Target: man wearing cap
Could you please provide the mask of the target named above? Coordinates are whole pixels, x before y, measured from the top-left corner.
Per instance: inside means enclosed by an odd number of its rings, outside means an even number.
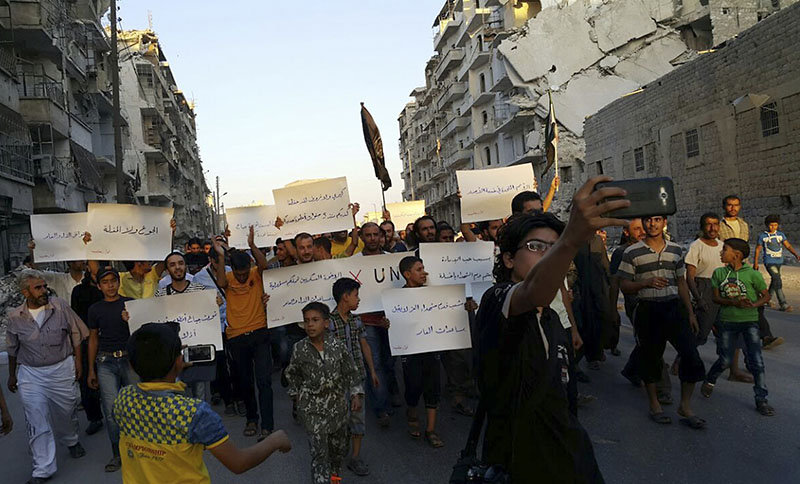
[[[88,316],[88,326],[90,331],[89,344],[89,372],[88,383],[89,387],[100,390],[103,413],[112,449],[112,458],[105,466],[105,472],[114,472],[120,469],[121,463],[119,451],[119,428],[113,418],[112,408],[118,392],[121,388],[138,382],[138,377],[130,367],[126,347],[130,334],[128,324],[128,314],[125,308],[125,302],[133,299],[119,295],[120,275],[116,270],[108,266],[100,269],[97,275],[98,286],[103,294],[103,299],[89,307]]]
[[[66,301],[49,295],[43,274],[36,270],[24,270],[18,276],[19,287],[26,300],[22,305],[8,312],[8,326],[6,335],[9,364],[8,388],[12,392],[20,391],[28,430],[30,450],[33,458],[32,479],[27,482],[36,484],[47,480],[57,471],[55,433],[59,434],[61,442],[66,444],[72,458],[80,458],[86,454],[78,440],[78,426],[77,407],[79,399],[78,382],[82,372],[81,355],[81,342],[88,334],[88,330]]]

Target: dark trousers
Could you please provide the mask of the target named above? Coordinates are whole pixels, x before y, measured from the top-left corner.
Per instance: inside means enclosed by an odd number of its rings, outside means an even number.
[[[225,333],[222,334],[223,344],[223,348],[222,352],[217,352],[216,357],[216,377],[212,384],[212,393],[218,393],[226,406],[242,399],[238,390],[238,384],[235,379],[230,356],[229,342]]]
[[[472,380],[470,366],[470,361],[472,358],[471,350],[466,349],[456,350],[445,351],[440,354],[442,364],[444,368],[446,377],[445,392],[453,399],[464,398],[469,394],[472,387]]]
[[[88,386],[88,341],[84,341],[81,346],[81,354],[83,366],[83,372],[79,381],[81,394],[81,402],[87,417],[90,422],[103,421],[103,416],[99,389],[93,389]]]
[[[366,339],[371,351],[376,372],[379,378],[380,384],[377,388],[373,386],[371,378],[366,378],[366,389],[368,399],[376,416],[380,417],[382,414],[392,412],[390,396],[398,394],[399,390],[395,373],[395,359],[391,354],[387,329],[376,326],[365,325]]]
[[[232,338],[228,341],[232,359],[238,378],[240,391],[245,402],[247,413],[247,423],[259,421],[259,408],[261,413],[261,428],[270,431],[274,430],[273,401],[273,391],[271,385],[271,368],[272,362],[269,330],[264,328]],[[254,379],[258,395],[257,400],[254,386]]]
[[[682,382],[694,383],[703,380],[705,376],[705,366],[698,352],[695,338],[692,332],[686,315],[678,298],[666,301],[639,301],[634,316],[634,325],[639,353],[639,374],[645,383],[656,383],[660,380],[664,366],[663,355],[667,341],[676,349],[680,357],[679,372],[679,377]]]
[[[404,379],[406,404],[410,407],[416,407],[421,396],[424,398],[425,407],[431,409],[438,408],[441,394],[440,358],[438,353],[424,353],[404,356],[402,360]]]

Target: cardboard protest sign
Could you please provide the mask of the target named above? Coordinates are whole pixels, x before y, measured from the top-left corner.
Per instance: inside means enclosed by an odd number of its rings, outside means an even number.
[[[88,204],[87,230],[93,238],[88,245],[88,258],[96,260],[116,260],[155,261],[162,260],[171,250],[172,235],[170,225],[173,214],[173,208],[117,204]]]
[[[465,309],[466,297],[463,284],[431,287],[391,289],[382,292],[382,300],[385,313],[390,322],[389,335],[389,342],[392,356],[471,348],[471,339],[468,313]]]
[[[483,283],[493,281],[494,252],[494,243],[478,241],[466,243],[420,243],[420,257],[424,262],[425,268],[428,273],[428,284],[432,286],[441,285]]]
[[[319,301],[333,307],[332,286],[335,281],[343,277],[350,277],[362,284],[359,293],[361,300],[357,313],[373,312],[382,310],[380,294],[385,289],[403,286],[405,282],[399,271],[399,261],[408,254],[400,253],[368,256],[357,255],[347,258],[308,263],[263,272],[264,291],[271,296],[267,308],[268,327],[276,327],[296,322],[302,321],[302,308],[310,302]]]
[[[257,247],[271,247],[275,245],[275,240],[281,236],[281,231],[275,227],[277,212],[275,205],[264,205],[262,206],[230,208],[226,210],[226,218],[231,235],[228,242],[229,246],[241,249],[248,248],[247,240],[250,226],[254,226],[255,243]]]
[[[131,334],[146,323],[153,323],[176,322],[180,324],[180,335],[182,343],[189,346],[204,344],[213,344],[218,352],[222,350],[222,342],[220,317],[216,299],[217,291],[213,289],[203,291],[127,301],[124,305],[130,316],[128,324]]]
[[[393,222],[397,231],[404,230],[409,223],[413,223],[418,218],[425,215],[425,200],[416,200],[414,201],[396,203],[390,203],[386,205],[387,210],[389,211]]]
[[[272,190],[278,214],[284,223],[280,231],[281,237],[286,238],[304,232],[311,234],[319,234],[353,229],[353,219],[350,207],[349,194],[346,177],[335,178]]]
[[[492,169],[456,171],[456,175],[461,196],[461,218],[463,223],[503,219],[511,214],[511,202],[514,196],[520,192],[528,190],[534,190],[535,182],[533,168],[531,164]]]
[[[87,260],[87,247],[83,240],[87,224],[87,215],[84,211],[80,213],[30,215],[31,231],[32,237],[36,245],[34,252],[34,262],[39,263],[62,261]]]

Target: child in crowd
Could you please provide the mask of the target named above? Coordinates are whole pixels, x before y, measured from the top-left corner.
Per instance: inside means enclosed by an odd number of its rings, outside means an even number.
[[[778,301],[780,311],[792,312],[793,308],[787,304],[782,288],[781,269],[783,262],[783,249],[784,247],[789,251],[800,261],[800,256],[794,249],[783,232],[779,231],[780,219],[779,215],[771,214],[766,217],[764,221],[767,230],[761,233],[758,238],[755,253],[753,269],[758,270],[759,261],[762,249],[764,251],[763,260],[765,267],[771,278],[771,282],[769,286],[769,292],[772,298]]]
[[[341,278],[334,283],[332,288],[333,296],[337,306],[330,316],[330,331],[348,350],[358,370],[360,382],[363,382],[365,375],[364,361],[365,359],[373,387],[377,388],[380,384],[379,379],[375,370],[371,350],[366,339],[366,330],[360,318],[351,312],[358,308],[360,302],[359,293],[360,284],[352,278]],[[358,476],[365,476],[369,474],[369,468],[360,457],[360,451],[363,438],[365,434],[365,406],[362,405],[361,410],[350,412],[349,426],[352,437],[352,455],[346,466]]]
[[[421,395],[424,399],[427,417],[427,424],[425,432],[425,440],[435,448],[443,447],[444,443],[435,431],[436,417],[441,394],[440,357],[439,353],[431,352],[403,356],[402,361],[405,390],[405,398],[407,406],[406,414],[409,434],[414,439],[420,439],[419,420],[416,409]],[[407,256],[400,261],[399,269],[406,281],[406,288],[423,287],[426,283],[428,274],[425,270],[423,262],[418,256]]]
[[[170,323],[150,323],[144,325],[131,336],[126,346],[130,363],[142,382],[125,387],[119,393],[114,403],[113,416],[120,428],[120,441],[123,482],[133,484],[148,482],[184,482],[211,483],[203,457],[203,450],[207,449],[232,472],[240,474],[258,465],[277,450],[285,453],[291,450],[291,443],[283,431],[272,432],[266,439],[251,447],[240,449],[232,443],[219,415],[204,401],[184,396],[185,384],[176,381],[183,368],[187,366],[183,361],[177,325]]]
[[[330,323],[330,310],[324,303],[312,302],[303,308],[303,324],[307,337],[296,343],[288,366],[285,373],[289,384],[288,393],[297,403],[299,418],[308,435],[311,454],[312,482],[316,484],[329,484],[332,477],[338,476],[342,462],[347,454],[349,441],[348,410],[358,415],[363,405],[363,378],[346,347],[334,336],[326,331]],[[349,409],[345,395],[350,395]]]
[[[761,274],[745,262],[750,252],[748,243],[744,240],[732,237],[724,242],[721,259],[725,266],[715,270],[712,277],[712,286],[714,290],[713,303],[720,305],[719,319],[717,323],[717,352],[719,357],[707,374],[706,379],[701,388],[701,393],[708,399],[711,395],[718,376],[730,366],[740,333],[744,340],[747,353],[745,360],[748,370],[753,374],[756,410],[764,416],[774,416],[774,410],[768,403],[764,364],[762,356],[758,319],[758,309],[770,300],[769,292]]]

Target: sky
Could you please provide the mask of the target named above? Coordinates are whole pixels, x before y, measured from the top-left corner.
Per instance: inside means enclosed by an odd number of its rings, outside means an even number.
[[[258,203],[273,204],[272,190],[299,179],[347,177],[351,201],[361,203],[362,213],[380,208],[382,194],[364,141],[360,118],[360,102],[364,102],[381,130],[387,165],[394,186],[385,194],[387,203],[402,201],[402,167],[398,152],[398,117],[414,87],[424,84],[424,65],[433,53],[433,22],[444,1],[409,0],[401,3],[384,0],[295,1],[117,0],[122,29],[147,29],[148,11],[179,88],[196,102],[197,139],[209,187],[213,189],[216,175],[220,177],[220,193],[228,192],[221,200],[227,208]]]

